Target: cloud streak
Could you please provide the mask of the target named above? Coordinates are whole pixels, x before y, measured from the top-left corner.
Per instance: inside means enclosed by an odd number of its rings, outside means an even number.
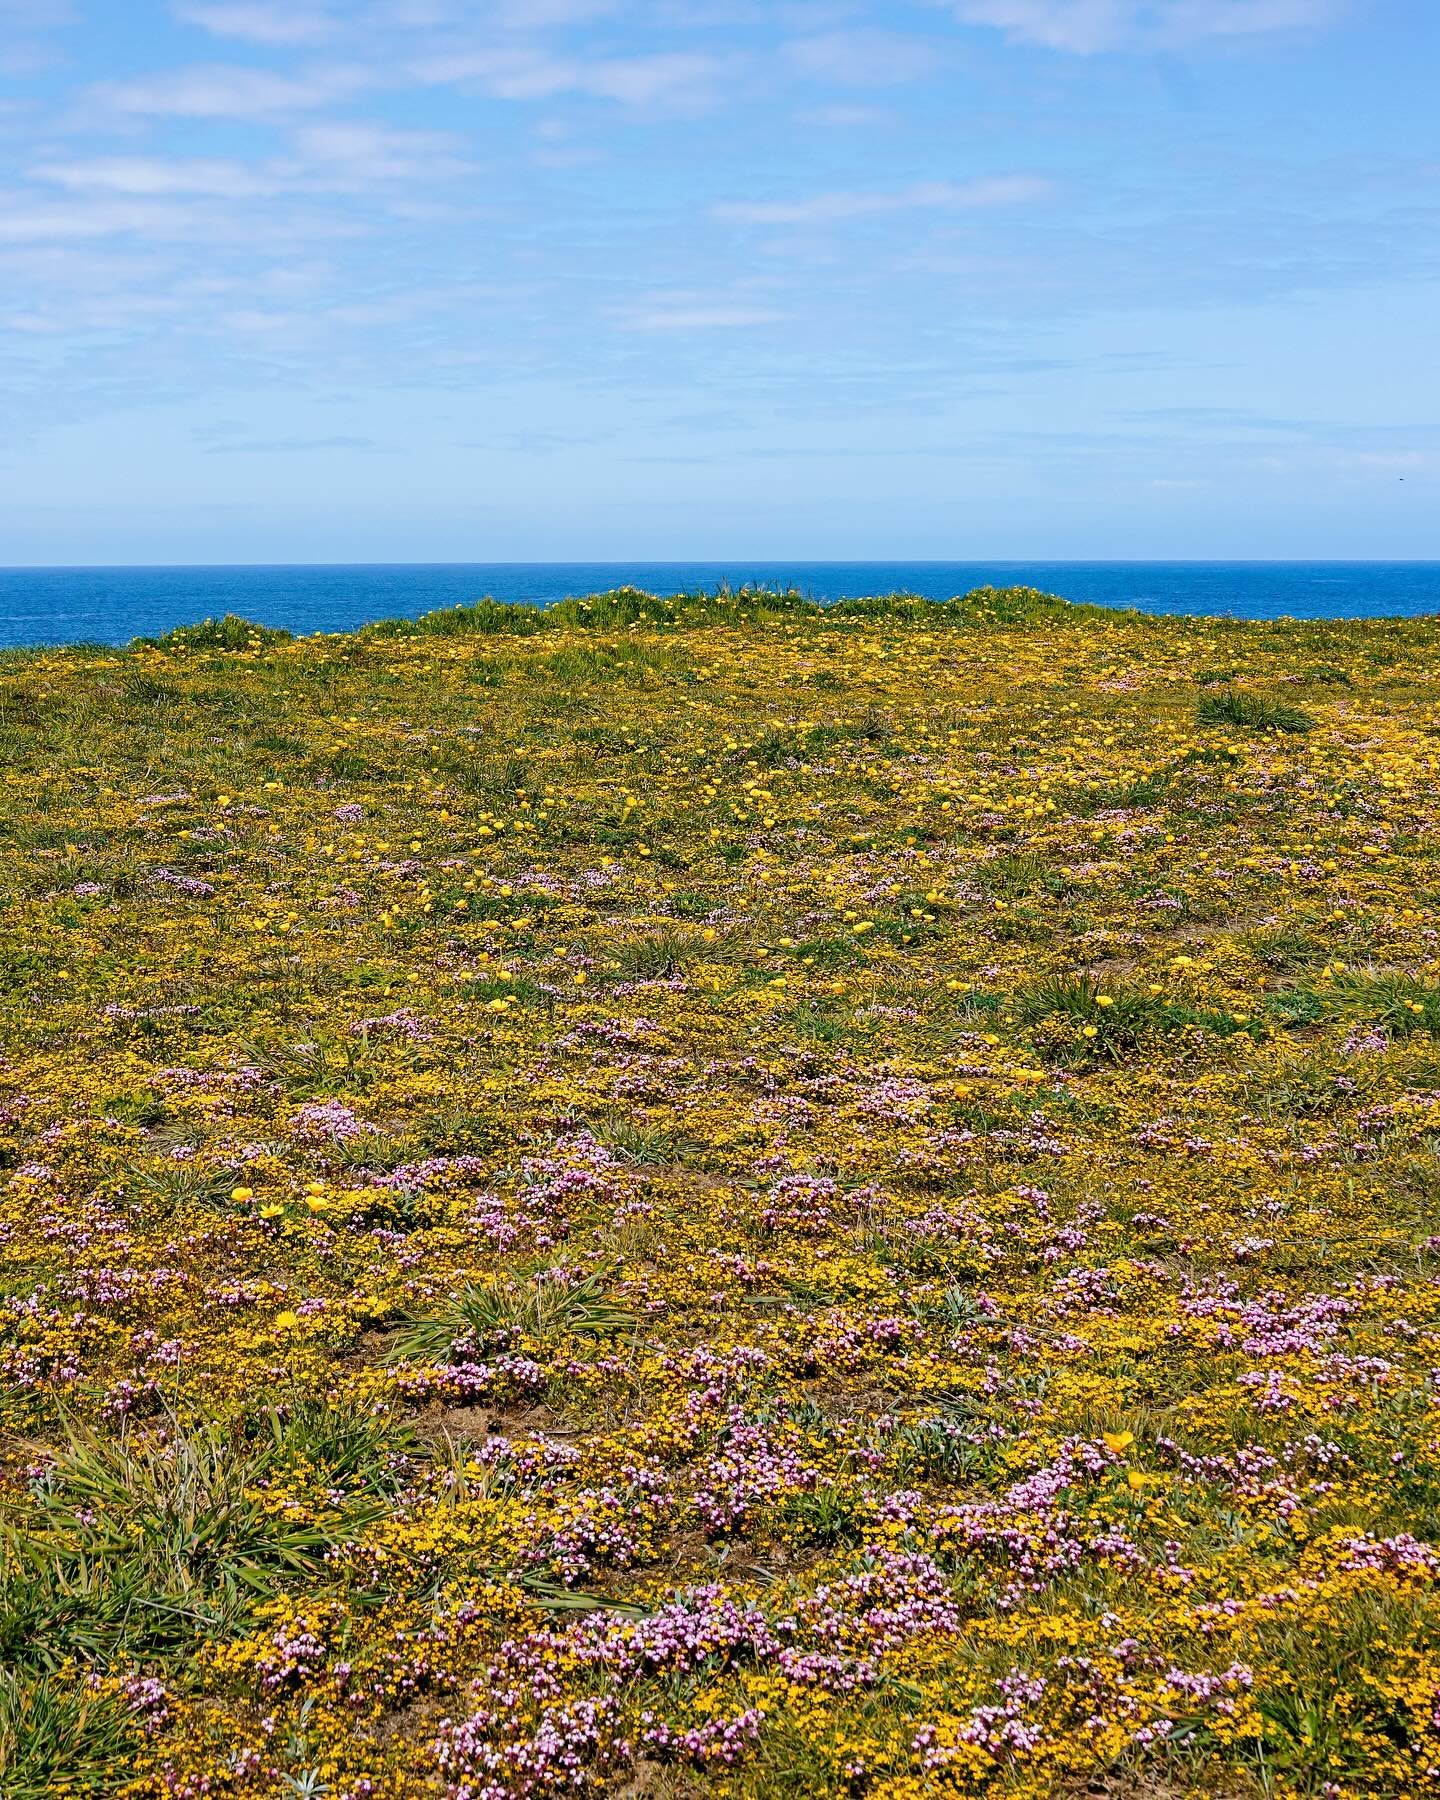
[[[183,67],[131,81],[99,84],[90,90],[89,101],[104,113],[150,117],[249,123],[281,120],[341,103],[378,84],[377,74],[358,66],[334,66],[289,73],[233,64],[208,64]]]
[[[234,159],[117,155],[40,163],[31,170],[32,178],[75,194],[125,196],[131,198],[202,197],[239,201],[283,194],[371,193],[399,185],[430,186],[470,176],[477,166],[459,154],[465,141],[453,134],[399,130],[363,121],[321,121],[294,129],[292,155],[255,162]]]
[[[37,165],[32,173],[35,178],[76,193],[120,195],[140,199],[180,196],[203,196],[234,199],[251,198],[277,192],[277,182],[263,170],[241,162],[218,159],[168,159],[160,157],[115,156]]]
[[[301,5],[271,4],[261,0],[217,0],[213,3],[179,4],[175,9],[178,19],[216,36],[273,48],[311,48],[331,41],[339,34],[342,26],[334,13]]]
[[[683,333],[738,330],[782,323],[794,316],[776,308],[744,301],[728,301],[697,293],[692,295],[656,295],[624,313],[620,321],[629,331],[659,333]]]
[[[859,190],[831,191],[793,200],[720,202],[711,209],[714,217],[728,223],[762,226],[826,226],[914,211],[948,211],[997,208],[1032,203],[1049,198],[1054,189],[1049,181],[1035,175],[1015,174],[964,181],[925,181],[889,191]]]
[[[0,27],[21,30],[45,30],[76,23],[77,15],[69,0],[0,0]]]
[[[784,47],[788,64],[805,80],[826,85],[866,88],[911,82],[933,71],[942,59],[933,42],[882,29],[851,28],[797,38]]]
[[[194,212],[155,200],[125,197],[45,204],[12,204],[0,206],[0,244],[34,244],[92,240],[120,236],[139,236],[153,242],[188,236],[197,221]]]
[[[996,28],[1014,41],[1048,49],[1087,56],[1111,51],[1177,49],[1210,41],[1245,38],[1324,25],[1335,16],[1335,0],[960,0],[952,8],[962,23]]]
[[[572,95],[609,101],[625,106],[687,109],[709,102],[728,65],[724,59],[709,54],[678,51],[629,56],[566,57],[527,47],[497,47],[477,50],[450,51],[422,58],[410,65],[410,74],[423,83],[456,87],[509,101],[549,101]]]

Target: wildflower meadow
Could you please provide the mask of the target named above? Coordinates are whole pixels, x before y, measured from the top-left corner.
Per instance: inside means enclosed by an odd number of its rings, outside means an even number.
[[[1245,624],[1103,612],[1021,590],[818,605],[765,591],[659,598],[628,589],[540,612],[481,603],[339,636],[292,637],[229,618],[118,649],[85,646],[0,655],[0,1794],[158,1800],[512,1800],[615,1797],[1424,1797],[1440,1784],[1440,620]]]

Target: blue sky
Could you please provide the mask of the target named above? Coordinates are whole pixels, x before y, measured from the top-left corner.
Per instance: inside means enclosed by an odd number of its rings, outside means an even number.
[[[1440,557],[1440,7],[1427,0],[247,0],[0,0],[0,563],[733,557]]]

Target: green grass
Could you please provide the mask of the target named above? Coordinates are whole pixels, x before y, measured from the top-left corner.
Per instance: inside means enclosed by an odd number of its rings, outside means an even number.
[[[525,1277],[498,1281],[492,1285],[465,1284],[429,1310],[408,1318],[389,1348],[390,1360],[433,1362],[477,1356],[487,1348],[522,1341],[543,1344],[565,1337],[597,1338],[623,1334],[635,1329],[635,1315],[609,1291],[607,1270],[597,1269],[581,1276],[563,1265],[550,1265]]]
[[[185,626],[157,636],[137,637],[133,646],[182,651],[245,651],[291,641],[293,634],[287,630],[260,625],[235,614],[227,614],[219,619],[208,619],[192,626]]]
[[[1211,726],[1230,725],[1246,731],[1270,731],[1295,734],[1308,733],[1314,723],[1309,715],[1299,708],[1254,692],[1231,688],[1203,696],[1195,707],[1198,724]]]
[[[1019,624],[1055,617],[1096,613],[1103,609],[1080,607],[1032,588],[982,588],[945,602],[903,593],[822,604],[795,590],[724,586],[660,597],[633,586],[582,598],[570,598],[545,607],[499,602],[489,597],[429,611],[414,618],[387,619],[364,626],[357,642],[490,635],[506,637],[529,636],[567,627],[609,630],[634,626],[755,625],[828,615],[837,620],[871,621],[892,619],[899,623]],[[221,618],[134,640],[134,647],[198,652],[253,651],[291,641],[294,634],[229,614]]]
[[[96,1694],[75,1674],[26,1676],[14,1670],[0,1671],[0,1793],[8,1800],[57,1800],[57,1796],[97,1797],[114,1794],[125,1781],[140,1732],[139,1720],[114,1696]]]
[[[328,1551],[377,1513],[377,1505],[352,1498],[324,1505],[315,1516],[290,1514],[265,1505],[265,1483],[301,1459],[344,1450],[332,1477],[359,1476],[376,1461],[376,1432],[321,1426],[312,1407],[292,1421],[271,1414],[263,1436],[252,1443],[214,1426],[173,1429],[164,1437],[76,1428],[52,1456],[48,1475],[0,1510],[0,1663],[12,1668],[56,1671],[76,1659],[105,1669],[132,1658],[190,1656],[198,1641],[243,1630],[258,1605],[298,1581],[315,1581]]]

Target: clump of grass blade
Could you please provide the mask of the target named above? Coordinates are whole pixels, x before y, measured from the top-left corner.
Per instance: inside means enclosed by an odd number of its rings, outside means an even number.
[[[1312,718],[1301,709],[1256,693],[1236,688],[1228,688],[1220,692],[1204,695],[1196,705],[1196,720],[1201,725],[1230,725],[1247,731],[1271,731],[1295,734],[1307,733],[1314,727]]]
[[[0,1510],[0,1662],[50,1670],[76,1658],[104,1667],[123,1656],[189,1654],[197,1639],[240,1630],[256,1606],[295,1582],[319,1576],[326,1552],[379,1514],[377,1505],[349,1500],[319,1508],[279,1509],[266,1498],[265,1483],[294,1451],[287,1425],[273,1417],[266,1435],[256,1444],[214,1425],[147,1433],[122,1426],[112,1437],[78,1427],[52,1459],[45,1477]]]
[[[282,628],[264,626],[235,614],[227,614],[219,619],[207,619],[192,625],[178,627],[158,636],[136,637],[131,648],[152,648],[175,651],[213,650],[236,651],[252,649],[292,640],[293,634]]]
[[[428,1312],[411,1317],[390,1347],[391,1361],[444,1361],[476,1354],[488,1345],[526,1340],[541,1344],[566,1337],[602,1337],[622,1334],[635,1328],[636,1316],[608,1290],[609,1271],[602,1268],[582,1274],[563,1265],[551,1265],[520,1279],[502,1279],[491,1284],[465,1283]]]
[[[114,1793],[128,1776],[129,1764],[139,1734],[136,1722],[113,1697],[97,1693],[71,1676],[26,1677],[16,1672],[0,1672],[0,1792],[9,1800],[52,1800],[59,1795],[96,1797]]]

